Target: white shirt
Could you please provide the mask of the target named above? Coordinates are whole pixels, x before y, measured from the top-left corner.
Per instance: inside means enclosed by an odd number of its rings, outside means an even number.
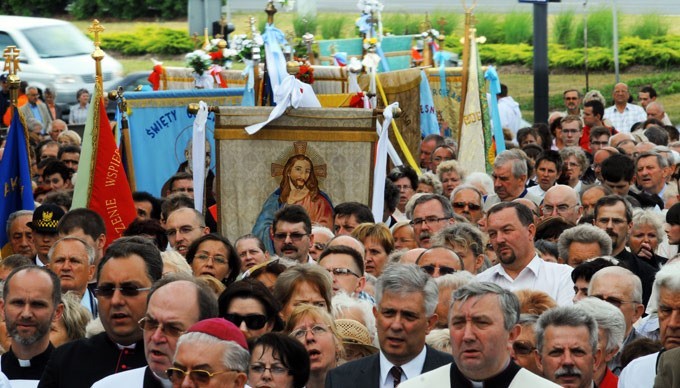
[[[541,185],[537,185],[527,188],[527,192],[528,192],[541,199],[541,201],[543,200],[546,192],[539,186]]]
[[[573,283],[571,277],[572,267],[564,264],[560,264],[544,261],[536,255],[531,261],[519,274],[514,280],[507,273],[501,264],[497,264],[481,273],[477,275],[477,280],[491,282],[512,291],[523,289],[537,290],[545,292],[556,301],[558,305],[572,305],[574,296]]]
[[[144,377],[147,367],[142,367],[113,374],[106,377],[96,382],[92,386],[92,388],[108,388],[106,387],[114,388],[123,387],[130,388],[143,387]],[[159,380],[164,387],[169,388],[172,386],[170,380],[160,379]]]
[[[522,118],[518,103],[510,96],[508,96],[498,99],[498,109],[502,128],[507,128],[511,130],[513,135],[513,139],[516,139],[517,132],[522,126]]]
[[[657,352],[652,354],[638,358],[630,362],[621,372],[619,376],[618,388],[630,388],[653,387],[656,374],[656,365],[659,352]]]
[[[400,381],[403,382],[421,374],[426,357],[427,347],[424,345],[422,351],[413,359],[407,363],[400,366],[402,367],[403,373]],[[385,356],[381,350],[379,355],[380,367],[380,380],[382,388],[394,388],[394,379],[390,372],[391,368],[394,366]]]
[[[604,117],[610,121],[616,130],[623,133],[630,133],[633,125],[638,122],[645,121],[647,117],[646,111],[640,106],[632,104],[627,104],[623,112],[619,112],[616,107],[616,104],[605,109],[604,113]]]

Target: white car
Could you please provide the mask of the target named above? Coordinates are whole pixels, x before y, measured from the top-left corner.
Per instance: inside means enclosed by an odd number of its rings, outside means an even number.
[[[71,23],[55,19],[11,16],[0,16],[0,54],[8,46],[14,45],[20,49],[20,79],[28,82],[30,86],[35,86],[43,90],[49,86],[56,94],[56,102],[61,105],[71,105],[76,103],[76,92],[83,87],[91,93],[94,89],[95,73],[95,62],[91,57],[94,47],[93,42]],[[107,55],[102,61],[104,90],[114,89],[123,77],[123,66],[113,58]]]

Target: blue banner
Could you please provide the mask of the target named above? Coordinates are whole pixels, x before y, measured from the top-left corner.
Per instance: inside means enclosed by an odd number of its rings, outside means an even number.
[[[20,119],[18,109],[14,109],[13,116],[10,125],[3,156],[0,162],[0,183],[2,187],[3,196],[0,202],[0,248],[7,252],[5,248],[9,241],[6,225],[8,219],[11,214],[20,210],[33,210],[34,206],[29,159],[28,154],[26,134],[24,127]]]
[[[228,88],[203,90],[197,89],[132,93],[126,94],[129,112],[129,123],[136,191],[145,191],[157,196],[162,196],[161,189],[164,183],[177,172],[181,164],[186,162],[185,152],[191,138],[195,116],[187,112],[187,106],[191,103],[197,103],[201,100],[212,106],[240,106],[244,88]],[[216,159],[214,137],[215,115],[210,113],[206,126],[206,138],[209,142],[211,159],[210,168],[214,173]]]
[[[427,77],[424,71],[421,70],[420,95],[420,120],[421,136],[424,137],[430,134],[440,134],[440,130],[435,107],[431,91]]]

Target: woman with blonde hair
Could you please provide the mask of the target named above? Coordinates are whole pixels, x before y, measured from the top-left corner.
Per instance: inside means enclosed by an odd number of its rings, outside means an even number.
[[[443,195],[450,199],[452,191],[463,182],[466,176],[466,172],[459,164],[456,160],[448,160],[440,164],[437,171],[438,178],[442,185],[443,189]]]
[[[60,133],[57,138],[57,142],[62,146],[69,145],[74,145],[81,146],[82,140],[79,134],[75,131],[67,129]]]
[[[300,305],[293,310],[286,324],[284,331],[304,345],[309,355],[310,361],[310,376],[306,388],[321,388],[325,387],[326,373],[338,365],[338,361],[345,356],[341,337],[338,332],[333,318],[327,310],[310,305]]]

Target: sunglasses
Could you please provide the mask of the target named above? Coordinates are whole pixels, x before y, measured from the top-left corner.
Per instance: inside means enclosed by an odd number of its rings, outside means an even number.
[[[513,348],[514,353],[520,355],[528,355],[532,353],[532,352],[537,348],[530,343],[531,342],[525,341],[515,341],[512,346]]]
[[[471,211],[477,211],[481,209],[481,206],[473,203],[459,202],[453,202],[452,204],[453,208],[458,209],[463,209],[467,206]]]
[[[441,266],[429,264],[430,265],[426,265],[419,267],[421,268],[430,275],[433,276],[437,267],[439,270],[439,274],[442,275],[446,275],[455,273],[457,270],[453,268],[446,266]]]
[[[143,288],[135,286],[135,285],[126,284],[119,287],[115,287],[114,285],[105,285],[95,288],[95,295],[100,297],[109,298],[113,297],[116,290],[120,291],[123,296],[130,297],[134,297],[139,295],[143,291],[148,291],[152,288],[149,287]]]
[[[242,322],[245,322],[247,327],[252,330],[258,330],[263,328],[267,322],[267,316],[260,314],[250,314],[246,315],[234,314],[225,314],[225,318],[232,323],[238,327],[240,326]]]
[[[184,380],[188,374],[192,382],[198,385],[207,385],[214,376],[218,375],[223,373],[234,372],[234,370],[226,370],[212,373],[208,371],[204,370],[193,370],[187,371],[177,368],[172,367],[167,369],[166,372],[170,381],[174,384],[181,384]]]
[[[284,241],[288,236],[294,242],[298,242],[302,240],[304,237],[308,235],[309,234],[303,233],[293,232],[295,233],[277,233],[273,234],[273,239],[279,241]]]
[[[186,332],[183,329],[172,325],[167,325],[163,324],[156,320],[149,317],[145,317],[138,321],[138,324],[141,329],[145,331],[156,331],[160,325],[161,331],[168,337],[172,337],[177,338]]]

